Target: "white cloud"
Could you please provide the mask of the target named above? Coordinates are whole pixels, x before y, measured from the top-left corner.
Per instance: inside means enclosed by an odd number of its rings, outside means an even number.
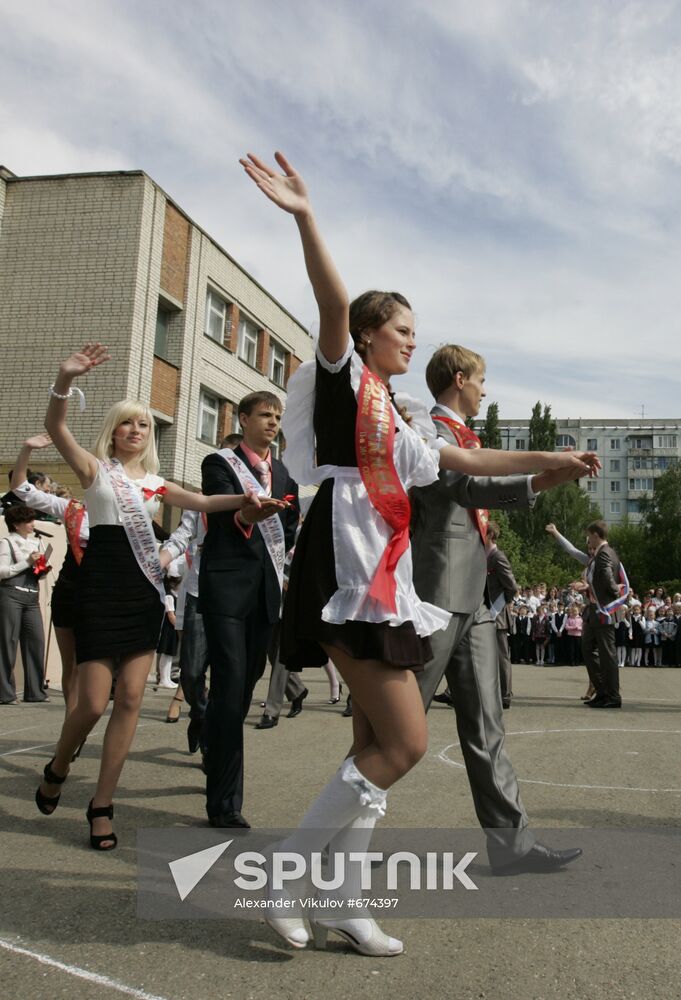
[[[502,417],[524,417],[538,397],[553,403],[554,413],[614,417],[645,403],[647,412],[669,417],[678,406],[672,376],[680,361],[677,279],[681,142],[681,18],[673,2],[498,0],[365,5],[349,0],[331,6],[292,0],[283,16],[272,0],[225,5],[214,0],[164,4],[162,19],[151,5],[43,1],[6,8],[0,45],[2,161],[19,173],[142,168],[307,325],[316,315],[293,225],[250,186],[235,161],[249,147],[266,155],[283,146],[309,182],[324,230],[352,293],[371,286],[400,288],[417,308],[420,348],[405,387],[421,391],[427,345],[455,339],[480,348],[490,359],[491,398],[500,400]]]

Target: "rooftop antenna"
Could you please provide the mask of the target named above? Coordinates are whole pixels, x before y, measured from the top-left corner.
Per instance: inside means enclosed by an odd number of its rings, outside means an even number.
[[[645,419],[645,404],[641,404],[641,420],[644,421]]]

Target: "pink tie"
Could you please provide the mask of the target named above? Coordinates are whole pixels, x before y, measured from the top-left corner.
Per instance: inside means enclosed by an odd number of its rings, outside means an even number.
[[[270,493],[270,465],[266,462],[262,461],[255,464],[253,467],[260,482],[266,492]]]

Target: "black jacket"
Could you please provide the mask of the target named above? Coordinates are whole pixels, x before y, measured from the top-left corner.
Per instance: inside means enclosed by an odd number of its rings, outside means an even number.
[[[278,579],[260,530],[255,526],[248,540],[234,524],[235,511],[208,514],[208,529],[201,554],[198,610],[203,614],[220,614],[242,619],[248,616],[261,596],[261,590],[264,579],[265,609],[268,622],[273,623],[279,618],[281,595]],[[283,523],[286,550],[293,545],[299,516],[298,489],[282,462],[272,458],[272,497],[280,498],[289,493],[295,497],[292,506],[278,515]],[[202,490],[205,495],[241,494],[243,490],[234,472],[221,455],[214,453],[205,458],[202,464]],[[235,453],[250,471],[254,472],[244,452],[237,446]]]

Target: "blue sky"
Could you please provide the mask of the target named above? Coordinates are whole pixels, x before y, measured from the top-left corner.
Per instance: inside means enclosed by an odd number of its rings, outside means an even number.
[[[679,417],[681,176],[681,8],[671,0],[476,0],[408,2],[246,2],[119,0],[27,0],[21,5],[0,0],[0,160],[18,174],[142,168],[307,326],[316,313],[292,222],[267,202],[240,171],[237,158],[249,149],[267,156],[280,147],[306,178],[321,225],[352,295],[372,286],[399,289],[416,309],[418,351],[401,388],[426,398],[423,371],[432,346],[453,341],[475,348],[488,358],[488,400],[498,400],[502,419],[526,417],[537,398],[550,404],[558,417],[632,417]]]

